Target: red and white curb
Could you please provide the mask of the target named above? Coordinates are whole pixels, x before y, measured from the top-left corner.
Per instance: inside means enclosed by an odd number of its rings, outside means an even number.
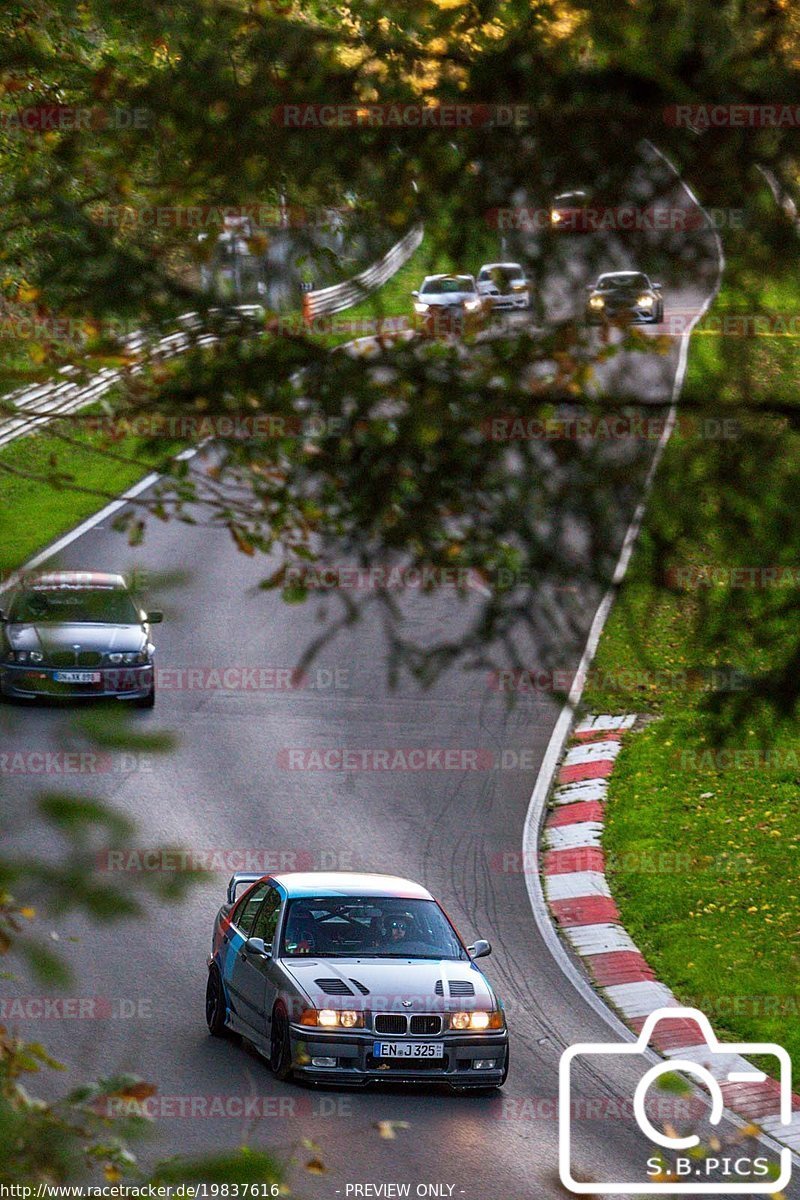
[[[635,726],[636,715],[588,717],[575,728],[558,773],[543,831],[542,875],[545,895],[552,919],[579,957],[601,996],[616,1010],[633,1033],[640,1034],[647,1017],[658,1009],[683,1007],[667,986],[661,984],[624,927],[606,878],[602,839],[608,783],[625,734]],[[650,1045],[665,1057],[687,1059],[706,1067],[720,1083],[726,1107],[795,1152],[800,1152],[800,1096],[792,1093],[792,1118],[788,1127],[780,1118],[780,1083],[762,1074],[758,1082],[727,1082],[731,1070],[752,1074],[757,1070],[739,1055],[709,1054],[709,1047],[694,1020],[658,1021]]]

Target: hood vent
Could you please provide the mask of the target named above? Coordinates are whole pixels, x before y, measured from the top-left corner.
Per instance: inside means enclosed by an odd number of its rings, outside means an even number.
[[[449,995],[453,997],[475,996],[475,989],[473,983],[468,980],[448,980]],[[442,980],[438,980],[435,985],[435,995],[444,996],[444,985]]]
[[[345,981],[337,978],[330,978],[328,979],[316,979],[314,982],[324,994],[334,996],[351,996],[354,994]]]
[[[357,980],[352,978],[348,981],[351,983],[360,991],[362,995],[369,995],[369,989],[364,984]]]

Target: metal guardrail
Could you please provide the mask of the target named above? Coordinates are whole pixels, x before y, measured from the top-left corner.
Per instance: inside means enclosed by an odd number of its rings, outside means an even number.
[[[405,264],[423,241],[424,227],[419,225],[414,227],[379,260],[360,274],[345,282],[306,293],[303,298],[303,314],[306,321],[311,321],[320,315],[336,313],[357,303],[389,279]]]
[[[5,409],[12,410],[6,419],[0,421],[0,447],[42,427],[55,418],[69,416],[99,399],[121,381],[126,372],[117,368],[105,368],[96,374],[88,384],[82,386],[69,380],[69,376],[77,373],[76,367],[66,366],[58,372],[66,379],[51,381],[7,394],[0,401]],[[422,242],[424,231],[420,224],[414,227],[379,260],[354,278],[337,285],[306,293],[303,298],[303,316],[308,321],[319,315],[337,312],[354,304],[388,280],[407,261]],[[151,359],[171,358],[192,346],[211,345],[218,339],[212,333],[198,336],[201,326],[199,314],[191,312],[178,318],[181,329],[160,339],[150,347],[144,334],[136,332],[125,339],[125,349],[131,353],[147,352]],[[256,305],[239,305],[236,311],[255,314],[260,307]],[[138,373],[143,367],[135,364],[126,373]]]
[[[103,368],[87,384],[81,385],[69,381],[69,376],[77,373],[77,368],[69,366],[60,369],[59,374],[68,378],[63,381],[51,381],[13,392],[1,398],[4,409],[14,409],[6,420],[0,421],[0,448],[19,437],[35,431],[54,419],[71,415],[96,401],[122,380],[124,376],[140,372],[145,364],[141,363],[125,370],[118,368]],[[198,313],[190,312],[177,318],[182,328],[161,338],[150,346],[144,333],[136,332],[125,338],[123,344],[128,353],[147,353],[149,361],[170,359],[193,346],[212,345],[218,340],[215,334],[201,334],[202,324]],[[239,313],[255,315],[260,311],[258,305],[236,306]]]

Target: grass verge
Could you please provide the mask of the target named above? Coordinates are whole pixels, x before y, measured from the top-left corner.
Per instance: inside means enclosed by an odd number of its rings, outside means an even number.
[[[104,506],[113,497],[130,487],[149,472],[164,467],[169,459],[180,447],[176,444],[165,445],[157,455],[140,438],[130,435],[115,441],[110,455],[107,441],[101,433],[73,434],[69,443],[52,430],[21,437],[0,449],[0,572],[7,572],[19,567],[36,552]],[[86,490],[73,491],[70,483]]]
[[[800,1069],[800,808],[800,758],[794,706],[742,702],[748,679],[779,679],[797,635],[797,613],[786,588],[799,582],[795,520],[800,437],[793,425],[767,414],[741,417],[738,402],[796,405],[797,341],[765,318],[755,336],[722,336],[701,325],[692,342],[684,399],[719,417],[739,413],[729,437],[705,437],[699,408],[672,438],[657,476],[646,523],[624,587],[603,634],[584,700],[591,712],[635,712],[659,717],[626,743],[610,781],[605,845],[612,889],[625,925],[657,973],[683,1002],[702,1008],[723,1037],[782,1043]],[[750,274],[737,258],[729,251],[729,278],[712,313],[717,323],[724,314],[798,312],[800,288],[789,270],[769,280]]]

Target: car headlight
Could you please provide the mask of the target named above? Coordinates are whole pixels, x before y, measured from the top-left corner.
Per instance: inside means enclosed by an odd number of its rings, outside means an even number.
[[[552,210],[550,215],[551,223],[554,225],[558,224],[561,220],[561,214],[556,210]]]
[[[328,1028],[360,1028],[364,1026],[364,1014],[355,1010],[307,1009],[302,1012],[299,1024],[306,1026],[312,1026]]]
[[[602,296],[592,295],[589,300],[589,307],[596,309],[602,309],[604,306],[604,300]]]
[[[649,295],[642,295],[637,298],[637,306],[642,307],[652,307],[654,302],[653,296]]]
[[[427,313],[430,307],[427,303],[419,301],[414,301],[414,311],[419,315],[423,315]]]
[[[488,1029],[503,1029],[504,1023],[502,1011],[498,1010],[490,1012],[480,1010],[472,1012],[455,1012],[450,1015],[450,1029],[481,1031]]]
[[[464,302],[464,308],[466,312],[475,312],[479,310],[481,306],[481,302],[478,298],[466,300]]]
[[[117,666],[122,665],[132,666],[135,665],[144,665],[149,661],[146,649],[138,652],[112,652],[105,655],[107,663]]]
[[[34,663],[42,663],[44,659],[44,655],[39,651],[34,650],[28,651],[19,651],[10,650],[6,659],[10,662],[15,662],[19,664]]]

